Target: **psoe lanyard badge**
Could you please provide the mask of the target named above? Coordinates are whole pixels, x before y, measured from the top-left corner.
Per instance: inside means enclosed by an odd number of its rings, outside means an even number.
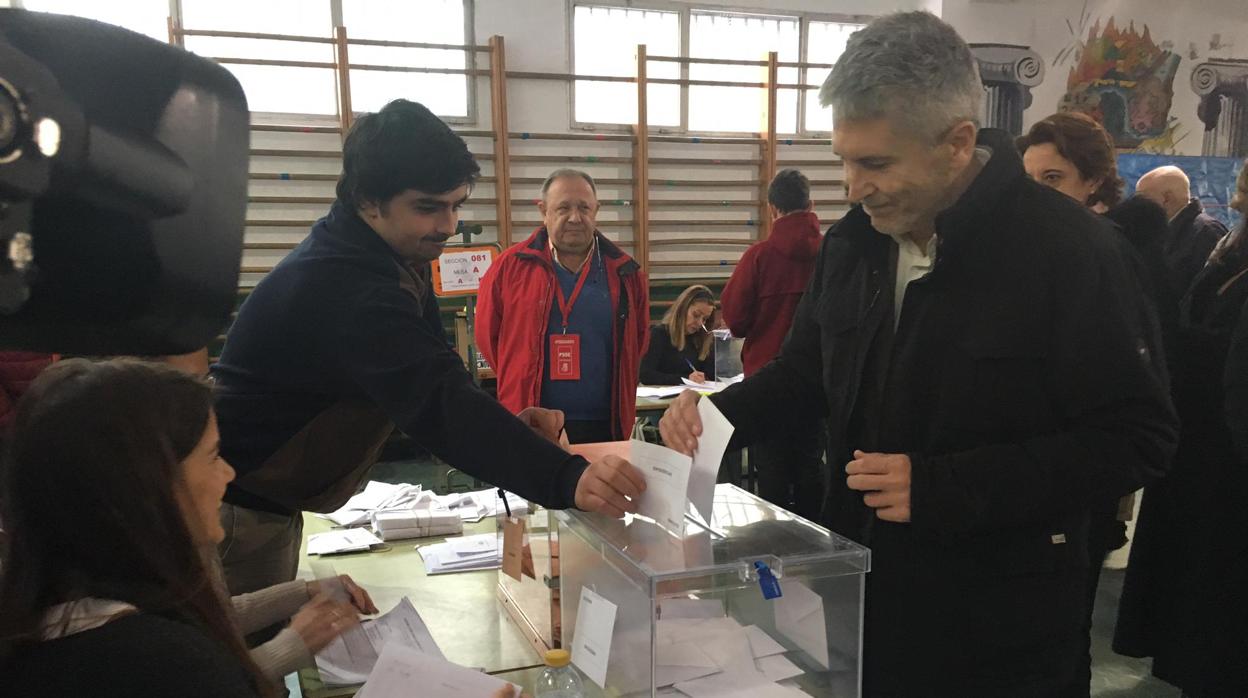
[[[580,336],[576,334],[568,334],[570,316],[589,276],[593,263],[593,259],[587,259],[583,265],[570,297],[565,297],[562,287],[556,280],[555,289],[562,320],[562,333],[550,335],[550,380],[571,381],[581,380],[580,361]]]

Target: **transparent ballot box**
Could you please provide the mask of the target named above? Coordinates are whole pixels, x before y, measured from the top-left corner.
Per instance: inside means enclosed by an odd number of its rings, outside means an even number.
[[[548,510],[538,509],[525,518],[525,554],[531,562],[531,569],[527,560],[518,580],[500,571],[498,577],[497,596],[503,607],[521,630],[541,657],[547,649],[560,648],[559,558],[558,545],[553,528],[554,521]],[[499,547],[503,546],[500,523]]]
[[[744,339],[733,336],[729,330],[725,329],[713,330],[714,340],[713,349],[715,365],[715,375],[717,380],[723,381],[743,373],[743,366],[741,355]]]
[[[679,537],[643,518],[630,516],[622,520],[576,511],[555,512],[560,550],[563,645],[572,651],[575,665],[587,679],[588,695],[627,696],[782,696],[859,697],[864,581],[870,566],[869,550],[730,484],[718,484],[715,491],[712,521],[706,526],[687,516]]]

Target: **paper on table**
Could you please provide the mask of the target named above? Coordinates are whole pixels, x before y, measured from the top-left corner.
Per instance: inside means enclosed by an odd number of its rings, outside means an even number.
[[[678,535],[683,531],[683,522],[688,500],[687,489],[692,462],[691,458],[668,448],[633,439],[630,444],[630,461],[641,473],[647,485],[638,503],[638,513],[653,520],[661,526]]]
[[[587,587],[582,586],[572,644],[571,662],[600,687],[605,688],[606,677],[617,610],[616,605]]]
[[[693,456],[688,485],[688,494],[690,502],[705,523],[711,523],[715,485],[722,460],[734,430],[733,426],[709,398],[703,398],[698,401],[698,411],[702,426],[702,434],[698,439],[698,446]]]
[[[777,631],[792,641],[825,671],[829,666],[829,654],[825,616],[821,597],[797,580],[784,580],[781,585],[782,596],[773,600]]]
[[[343,530],[332,531],[310,535],[307,542],[307,555],[320,555],[368,550],[373,545],[381,545],[383,541],[367,529],[347,529]]]
[[[637,398],[646,398],[661,399],[670,397],[674,397],[685,390],[685,386],[653,386],[639,385],[637,388]]]
[[[418,651],[439,658],[443,655],[422,619],[408,598],[404,597],[395,608],[373,621],[364,623],[358,628],[339,636],[316,656],[316,663],[322,679],[328,685],[348,685],[361,683],[368,678],[378,659],[379,653],[392,644],[413,648]]]
[[[372,674],[360,692],[356,694],[358,698],[406,698],[413,695],[413,688],[419,685],[419,695],[423,698],[479,698],[492,695],[508,683],[500,679],[451,663],[438,656],[434,656],[397,644],[389,644],[382,650]],[[513,684],[517,696],[520,692],[520,686]]]
[[[418,547],[426,568],[426,573],[431,575],[444,573],[498,568],[501,562],[501,558],[497,545],[497,534],[489,533],[450,539],[442,543],[432,544]]]

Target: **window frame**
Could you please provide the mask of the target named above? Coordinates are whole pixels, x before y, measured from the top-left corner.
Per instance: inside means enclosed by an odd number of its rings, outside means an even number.
[[[565,0],[565,7],[569,73],[576,76],[575,55],[575,8],[580,6],[675,12],[679,14],[681,58],[689,58],[692,14],[749,15],[777,19],[797,19],[799,24],[798,62],[807,63],[810,22],[821,22],[847,24],[868,24],[876,15],[773,10],[768,8],[750,8],[716,5],[678,3],[661,0]],[[689,129],[689,85],[680,85],[680,126],[649,126],[649,132],[658,135],[682,135],[714,137],[756,137],[758,132],[718,131],[702,131]],[[631,133],[633,125],[576,121],[576,80],[571,80],[569,90],[569,131],[619,132]],[[806,119],[807,90],[800,88],[797,92],[797,133],[780,135],[802,138],[819,138],[830,137],[830,131],[812,131],[807,128]],[[799,84],[808,84],[810,68],[797,68]],[[687,81],[689,77],[689,63],[683,61],[680,65],[679,78]]]
[[[461,126],[473,126],[479,124],[479,83],[474,72],[477,68],[477,51],[471,49],[462,51],[464,55],[465,82],[467,114],[463,116],[438,115],[445,123]],[[267,119],[289,119],[319,121],[338,118],[337,114],[318,114],[298,112],[268,112],[256,111],[252,113]],[[475,29],[475,0],[460,0],[464,7],[464,46],[476,46]],[[333,37],[336,26],[343,26],[343,0],[320,0],[329,6],[331,21],[328,36]],[[183,27],[183,5],[186,0],[167,0],[168,9],[166,17],[171,17]],[[24,9],[24,0],[11,0],[12,6],[17,9]]]

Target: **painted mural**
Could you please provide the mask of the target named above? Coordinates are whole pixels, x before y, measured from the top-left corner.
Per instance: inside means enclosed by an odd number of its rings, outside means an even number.
[[[1055,65],[1073,57],[1074,63],[1069,69],[1066,92],[1059,105],[1059,110],[1087,113],[1105,126],[1119,148],[1155,153],[1173,153],[1178,142],[1187,135],[1171,112],[1174,82],[1182,57],[1168,49],[1169,42],[1155,43],[1147,25],[1138,33],[1132,21],[1125,29],[1119,29],[1112,15],[1103,25],[1097,20],[1082,34],[1090,16],[1082,12],[1075,42],[1060,53]]]

